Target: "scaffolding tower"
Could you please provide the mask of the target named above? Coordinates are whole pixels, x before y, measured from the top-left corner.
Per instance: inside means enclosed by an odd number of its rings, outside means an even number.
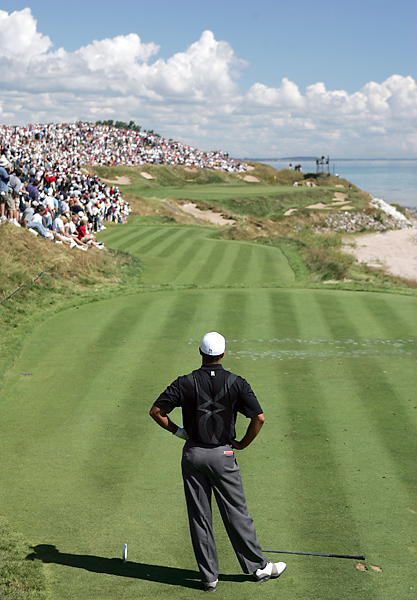
[[[319,158],[316,159],[316,173],[323,173],[327,171],[328,174],[330,174],[330,160],[329,156],[325,157],[326,156],[322,156],[319,160]]]

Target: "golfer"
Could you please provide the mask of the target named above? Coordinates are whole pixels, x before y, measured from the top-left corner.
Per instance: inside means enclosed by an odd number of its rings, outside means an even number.
[[[219,569],[212,525],[211,496],[213,490],[227,533],[243,571],[248,574],[253,573],[256,581],[263,582],[280,576],[287,566],[284,562],[270,563],[263,554],[256,535],[253,521],[248,512],[240,473],[233,450],[243,450],[255,439],[264,422],[264,415],[256,397],[247,381],[223,368],[220,364],[225,352],[225,338],[217,332],[204,334],[199,351],[202,358],[202,367],[177,379],[160,395],[150,410],[150,414],[157,424],[182,439],[187,440],[183,448],[182,470],[192,543],[205,591],[215,592],[218,581]],[[250,420],[246,433],[240,442],[235,439],[235,422],[238,411]],[[179,427],[166,416],[176,407],[181,407],[184,428]]]

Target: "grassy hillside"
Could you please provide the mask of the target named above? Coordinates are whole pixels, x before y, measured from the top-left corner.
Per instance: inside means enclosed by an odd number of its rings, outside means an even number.
[[[123,294],[139,283],[142,272],[142,265],[139,259],[125,253],[113,251],[103,252],[92,248],[88,253],[77,252],[32,235],[26,230],[7,224],[0,226],[0,261],[1,267],[0,290],[0,384],[8,367],[17,355],[26,337],[40,321],[68,306],[78,305],[107,297],[111,294]]]
[[[231,173],[178,166],[166,166],[144,165],[138,168],[122,167],[99,167],[94,170],[107,180],[114,181],[121,177],[131,181],[128,185],[118,185],[132,205],[133,213],[149,224],[168,223],[195,224],[195,219],[181,209],[184,203],[192,201],[201,210],[211,209],[235,220],[234,227],[225,227],[216,232],[217,237],[225,239],[239,239],[278,246],[300,265],[299,257],[305,268],[300,267],[300,274],[307,266],[309,281],[343,281],[348,284],[390,287],[415,287],[416,283],[389,276],[380,271],[357,264],[352,256],[342,252],[342,238],[340,234],[315,234],[314,227],[322,225],[328,215],[342,209],[333,202],[341,193],[354,211],[365,211],[370,214],[378,212],[369,205],[371,197],[367,193],[352,185],[348,181],[329,174],[301,173],[286,169],[278,171],[270,166],[257,163],[249,163],[250,170],[246,173]],[[325,211],[307,208],[318,203],[328,206]],[[297,209],[291,215],[284,214],[291,209]],[[247,176],[258,181],[244,181]],[[300,184],[296,187],[292,186],[295,181]],[[308,187],[308,182],[315,187]]]
[[[294,207],[302,208],[320,201],[326,204],[332,202],[336,192],[340,192],[342,188],[349,202],[357,208],[364,208],[369,203],[369,195],[355,187],[349,188],[349,182],[327,174],[305,174],[285,169],[278,171],[267,165],[253,163],[247,173],[231,173],[178,166],[165,166],[145,165],[137,168],[119,167],[98,167],[94,170],[107,180],[114,180],[117,176],[128,177],[132,183],[123,187],[123,191],[139,211],[141,206],[134,202],[135,198],[148,199],[175,199],[179,201],[193,200],[200,206],[208,205],[220,209],[229,215],[240,217],[262,217],[276,219],[282,217],[287,210]],[[246,176],[257,181],[245,181]],[[315,187],[308,187],[307,182],[311,183]],[[144,178],[143,173],[153,179]],[[292,185],[297,181],[298,187]]]

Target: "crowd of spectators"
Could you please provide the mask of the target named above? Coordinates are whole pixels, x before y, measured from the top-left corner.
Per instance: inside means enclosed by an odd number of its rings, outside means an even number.
[[[247,170],[246,164],[229,158],[228,154],[220,151],[206,152],[161,137],[151,132],[120,128],[100,123],[94,124],[78,122],[77,123],[41,124],[25,126],[0,126],[0,223],[8,221],[14,225],[28,228],[32,233],[54,241],[84,250],[90,246],[103,247],[96,240],[95,233],[105,228],[104,221],[125,222],[130,212],[129,204],[124,201],[118,187],[105,185],[97,176],[89,173],[94,166],[136,166],[144,164],[175,165],[243,172]]]
[[[71,165],[112,166],[124,165],[135,166],[144,164],[177,165],[242,172],[247,170],[246,163],[230,159],[228,154],[220,151],[204,152],[187,145],[160,137],[152,132],[118,128],[103,124],[78,123],[31,125],[27,127],[0,127],[0,141],[9,148],[11,153],[31,153],[32,159],[37,160],[38,155],[49,155],[52,160],[63,160]]]
[[[130,209],[129,204],[124,201],[118,187],[105,185],[97,176],[81,170],[85,161],[80,144],[80,139],[75,133],[82,128],[78,125],[59,125],[55,124],[24,127],[11,127],[1,126],[0,131],[0,223],[6,222],[25,227],[35,234],[50,240],[86,251],[90,245],[103,249],[103,244],[98,243],[94,234],[105,228],[105,221],[126,222]]]

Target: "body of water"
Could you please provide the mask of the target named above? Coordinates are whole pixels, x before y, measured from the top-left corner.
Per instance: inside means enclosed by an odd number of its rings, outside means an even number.
[[[369,193],[374,197],[382,199],[389,203],[397,203],[405,207],[417,209],[417,159],[413,160],[356,160],[330,159],[330,173],[339,175],[339,177],[344,178],[356,186]],[[301,164],[303,173],[316,172],[316,162],[311,160],[291,160],[292,164]],[[279,170],[289,166],[290,160],[258,161],[270,165]]]

